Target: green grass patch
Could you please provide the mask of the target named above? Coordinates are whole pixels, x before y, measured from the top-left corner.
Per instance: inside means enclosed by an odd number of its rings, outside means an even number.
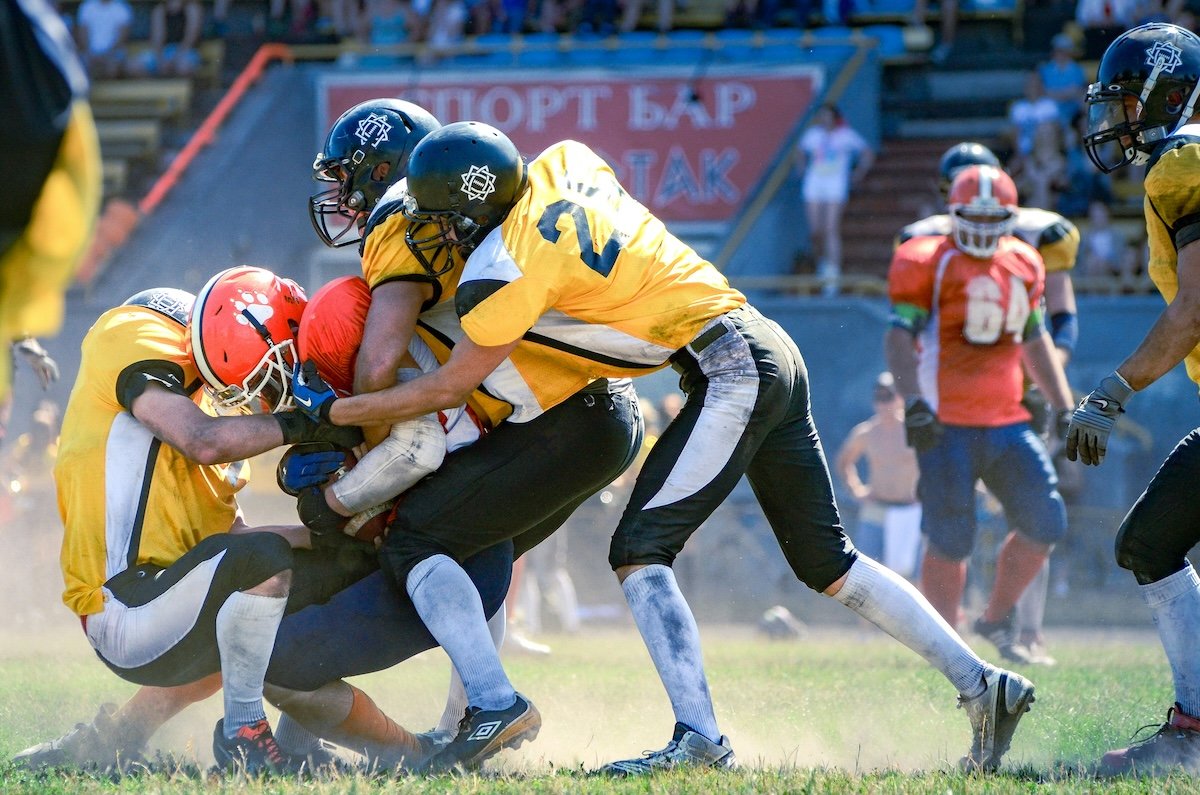
[[[354,776],[314,781],[224,778],[198,773],[160,773],[118,779],[61,772],[33,774],[0,765],[0,792],[61,793],[249,792],[254,793],[627,793],[1123,793],[1198,792],[1200,781],[1184,776],[1146,781],[1100,781],[1088,773],[1103,751],[1126,744],[1139,725],[1162,720],[1171,701],[1170,676],[1154,633],[1052,632],[1050,643],[1059,665],[1022,671],[1037,684],[1037,702],[1020,727],[1000,775],[964,776],[954,766],[971,742],[967,715],[956,708],[953,688],[918,657],[874,630],[817,631],[802,641],[771,642],[743,630],[704,628],[706,662],[722,728],[730,737],[743,767],[734,773],[678,772],[635,781],[610,781],[585,774],[603,762],[661,747],[669,739],[673,717],[647,654],[633,630],[604,630],[581,637],[547,637],[554,650],[549,657],[508,656],[505,663],[514,684],[537,704],[545,720],[538,741],[498,757],[485,775],[385,780]],[[0,636],[0,759],[91,718],[102,701],[121,701],[134,690],[97,662],[76,630],[43,636]],[[445,656],[433,651],[385,672],[355,680],[393,717],[416,731],[431,727],[440,713],[448,672]],[[211,764],[210,735],[222,705],[217,697],[192,707],[161,730],[151,744],[203,768]],[[978,650],[987,658],[995,651],[981,642]]]

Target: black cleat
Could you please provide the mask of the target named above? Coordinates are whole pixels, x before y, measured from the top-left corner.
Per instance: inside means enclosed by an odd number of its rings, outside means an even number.
[[[486,760],[502,750],[516,748],[526,741],[535,739],[541,727],[541,715],[533,704],[518,693],[513,705],[503,710],[485,710],[475,707],[468,707],[459,725],[457,736],[423,765],[419,767],[417,772],[436,774],[450,771],[459,768],[466,770],[476,768]]]

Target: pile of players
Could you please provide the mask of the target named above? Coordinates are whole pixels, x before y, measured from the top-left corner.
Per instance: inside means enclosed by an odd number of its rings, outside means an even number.
[[[295,284],[253,266],[220,272],[195,296],[170,288],[147,289],[101,316],[83,341],[83,362],[67,409],[56,473],[64,524],[65,598],[102,662],[143,688],[122,708],[19,756],[25,764],[136,762],[152,731],[187,704],[223,688],[224,715],[213,731],[213,753],[220,766],[279,772],[329,764],[329,742],[362,754],[370,766],[424,773],[474,769],[496,753],[535,738],[542,724],[537,708],[510,683],[498,654],[511,561],[553,533],[580,503],[626,469],[641,443],[641,422],[630,378],[671,365],[679,374],[687,403],[652,448],[613,536],[609,560],[671,702],[676,724],[665,748],[599,768],[606,775],[636,775],[679,766],[732,768],[735,756],[714,715],[695,621],[671,565],[689,537],[746,474],[797,578],[838,601],[919,654],[952,683],[972,728],[964,769],[996,770],[1035,694],[1028,679],[983,661],[915,587],[855,549],[843,531],[809,402],[808,373],[792,339],[625,191],[606,162],[583,144],[565,140],[527,162],[502,132],[474,121],[442,126],[414,104],[381,98],[352,107],[335,123],[313,168],[331,187],[310,201],[314,228],[326,244],[359,246],[365,279],[338,279],[308,299]],[[1001,621],[1060,535],[1061,502],[1022,403],[1022,361],[1062,420],[1069,453],[1097,463],[1121,403],[1148,378],[1121,370],[1074,410],[1040,310],[1045,270],[1036,250],[1010,235],[1018,207],[1012,181],[995,165],[970,163],[957,170],[949,187],[949,233],[915,237],[898,248],[891,276],[895,322],[887,347],[921,467],[961,472],[963,481],[990,480],[995,449],[1026,463],[988,486],[1026,496],[1000,562],[1009,572],[984,621]],[[394,723],[343,677],[390,667],[435,644],[445,649],[456,671],[445,713],[437,729],[417,735]],[[296,498],[300,525],[250,528],[241,521],[235,494],[245,481],[244,459],[285,444],[279,484]],[[1182,696],[1167,725],[1148,743],[1118,752],[1110,767],[1145,767],[1171,749],[1194,747],[1197,709]],[[946,565],[934,569],[943,588],[961,587],[961,541],[930,534]],[[1180,215],[1174,240],[1189,243],[1197,215]],[[1170,32],[1200,67],[1200,39]],[[1167,579],[1197,584],[1186,559]],[[264,716],[264,697],[283,712],[274,730]],[[959,506],[949,499],[940,522],[948,528]]]

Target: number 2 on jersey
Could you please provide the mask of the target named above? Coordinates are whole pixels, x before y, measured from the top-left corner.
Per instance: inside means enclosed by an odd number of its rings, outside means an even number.
[[[628,236],[614,228],[601,252],[595,250],[588,219],[584,208],[578,204],[566,199],[561,199],[547,206],[538,223],[538,229],[544,239],[553,244],[557,243],[562,232],[556,226],[559,218],[565,215],[571,215],[575,227],[580,253],[580,258],[587,267],[604,277],[608,276]]]

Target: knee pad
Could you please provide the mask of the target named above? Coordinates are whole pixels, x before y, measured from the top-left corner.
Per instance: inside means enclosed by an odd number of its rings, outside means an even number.
[[[383,503],[405,491],[417,482],[440,467],[446,453],[446,435],[435,415],[431,414],[393,425],[388,437],[364,456],[341,478],[333,485],[334,496],[347,508],[356,513]]]
[[[293,565],[293,554],[289,542],[278,534],[266,532],[231,535],[225,561],[221,564],[231,566],[234,573],[235,587],[239,590],[253,587],[286,570],[290,570]]]
[[[1144,531],[1127,517],[1120,527],[1115,542],[1115,555],[1118,566],[1133,573],[1138,583],[1143,585],[1155,582],[1182,570],[1187,564],[1186,553],[1178,554],[1155,543],[1158,534]]]

